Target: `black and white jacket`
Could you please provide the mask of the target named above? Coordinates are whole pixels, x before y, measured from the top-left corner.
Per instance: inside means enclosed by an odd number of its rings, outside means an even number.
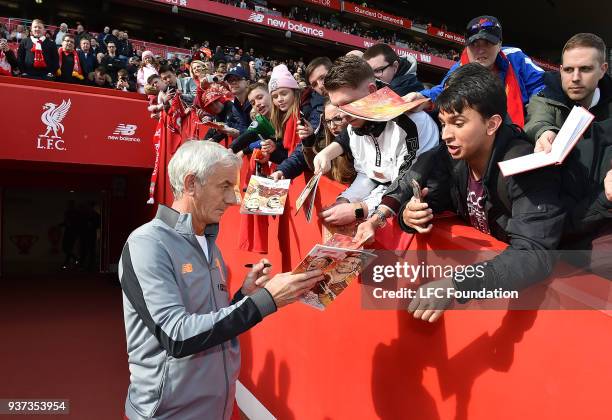
[[[365,202],[370,215],[380,203],[382,197],[393,180],[397,178],[399,174],[410,167],[419,155],[437,146],[439,142],[439,130],[432,118],[426,112],[418,112],[408,115],[402,114],[393,120],[383,123],[373,123],[373,128],[368,135],[361,135],[359,131],[349,126],[346,131],[340,134],[335,141],[341,145],[345,153],[350,152],[354,159],[354,166],[357,173],[356,179],[340,196],[352,202]]]

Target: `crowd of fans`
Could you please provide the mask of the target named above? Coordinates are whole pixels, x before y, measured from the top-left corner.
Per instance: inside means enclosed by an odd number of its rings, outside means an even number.
[[[351,233],[359,244],[374,238],[389,249],[397,249],[383,241],[396,239],[396,231],[383,229],[391,220],[407,233],[430,234],[437,213],[451,211],[469,225],[509,246],[493,259],[470,263],[473,275],[458,272],[419,286],[431,290],[445,289],[446,293],[417,293],[408,308],[415,318],[433,322],[455,301],[463,304],[481,292],[518,291],[548,278],[560,256],[558,250],[576,250],[570,263],[612,280],[612,166],[612,80],[607,73],[606,45],[596,34],[576,34],[564,45],[560,72],[546,73],[518,48],[502,48],[502,26],[494,16],[480,16],[467,23],[465,48],[440,84],[426,89],[417,76],[417,63],[409,57],[402,58],[386,43],[377,43],[363,52],[355,50],[333,60],[323,55],[306,63],[300,58],[276,60],[239,47],[196,45],[187,59],[158,57],[150,51],[135,52],[126,32],[107,28],[95,37],[79,24],[73,34],[64,23],[54,32],[46,31],[43,22],[35,18],[30,28],[16,28],[7,36],[20,42],[16,56],[5,41],[0,43],[0,70],[23,77],[77,83],[144,93],[149,99],[148,110],[158,123],[156,153],[174,148],[159,146],[163,140],[177,146],[191,139],[225,142],[232,152],[248,161],[247,180],[255,173],[275,180],[295,178],[305,172],[326,176],[346,186],[333,203],[325,203],[319,218],[328,229]],[[587,109],[595,117],[564,163],[503,177],[498,163],[550,149],[575,104]],[[353,117],[340,109],[384,88],[409,100],[425,99],[419,106],[388,121],[376,122]],[[267,252],[267,216],[244,215],[239,228],[239,247],[246,251]],[[231,181],[222,184],[224,199],[235,199]],[[323,290],[332,290],[328,278],[315,285]],[[152,180],[151,200],[156,189]],[[237,6],[248,7],[243,0]]]
[[[56,55],[49,50],[49,70],[43,78],[70,83],[90,84],[94,86],[143,93],[146,80],[142,75],[162,65],[170,65],[179,78],[189,76],[191,57],[182,57],[177,54],[164,57],[134,48],[127,31],[106,27],[99,33],[89,33],[78,21],[75,29],[70,29],[66,23],[62,23],[54,30],[42,28],[48,49],[52,42],[61,52]],[[408,39],[389,29],[377,28],[357,22],[344,21],[339,14],[324,14],[307,7],[293,6],[285,10],[283,14],[292,19],[318,25],[327,28],[426,53],[456,61],[459,57],[457,51],[451,48],[435,47],[420,39]],[[239,47],[217,46],[209,57],[211,77],[218,77],[238,65],[248,68],[254,80],[270,76],[272,69],[281,62],[261,55],[256,55],[253,49],[246,51]],[[31,77],[34,73],[25,71],[24,50],[14,56],[6,42],[0,41],[0,49],[3,53],[0,57],[0,74]],[[9,30],[5,24],[0,24],[0,39],[19,43],[32,37],[31,27],[20,23]],[[306,87],[304,59],[289,59],[284,63],[302,88]],[[253,9],[267,6],[266,1],[218,0],[237,7]],[[197,56],[201,45],[195,44],[191,51]],[[272,13],[283,13],[276,8],[271,8]],[[35,76],[40,77],[39,71],[34,71]],[[212,48],[206,43],[206,49]]]
[[[165,57],[134,48],[127,31],[106,27],[98,34],[89,33],[81,23],[77,23],[76,28],[71,31],[66,23],[61,23],[55,30],[47,29],[40,20],[34,20],[32,26],[17,24],[10,33],[5,24],[0,25],[0,74],[60,81],[67,83],[88,84],[94,86],[143,93],[147,75],[158,72],[160,66],[169,66],[179,78],[190,76],[190,64],[193,59],[204,60],[210,68],[211,78],[222,77],[228,71],[239,65],[249,69],[254,80],[269,75],[273,67],[279,64],[278,60],[256,54],[252,48],[245,52],[241,47],[218,46],[211,51],[208,42],[192,46],[192,56],[181,56],[177,54],[170,54]],[[290,59],[286,63],[298,81],[305,87],[304,73],[305,67],[303,58]],[[32,36],[40,40],[42,60],[35,61],[37,47],[31,41]],[[20,45],[16,53],[10,47],[9,42],[16,42]],[[208,55],[202,51],[209,51]]]
[[[593,34],[578,34],[564,47],[564,71],[547,74],[519,49],[502,47],[501,24],[492,16],[482,16],[468,23],[468,39],[459,59],[439,85],[426,89],[416,76],[416,64],[398,56],[388,44],[376,44],[364,52],[354,51],[333,61],[326,57],[314,58],[303,71],[306,88],[298,80],[301,61],[275,65],[265,76],[247,62],[229,64],[221,49],[213,53],[205,43],[194,55],[189,80],[180,83],[171,69],[164,68],[148,78],[152,113],[179,133],[193,121],[210,128],[194,136],[225,143],[238,155],[248,157],[250,174],[292,179],[307,171],[325,174],[348,187],[320,215],[324,224],[354,231],[357,241],[371,237],[393,217],[406,232],[429,233],[434,212],[452,210],[477,229],[509,244],[505,252],[484,264],[484,278],[468,284],[455,279],[444,279],[436,286],[469,291],[500,288],[516,291],[549,276],[557,257],[548,251],[575,247],[590,251],[581,263],[600,275],[612,277],[609,255],[612,234],[609,223],[612,206],[612,172],[609,161],[611,132],[602,136],[595,128],[585,135],[584,148],[562,168],[548,168],[508,177],[501,176],[497,162],[549,148],[566,117],[568,109],[577,103],[588,109],[601,121],[609,121],[609,105],[612,101],[612,81],[607,73],[604,42]],[[342,114],[339,107],[367,96],[383,86],[408,99],[430,98],[438,109],[422,107],[386,122],[372,122]],[[241,248],[265,253],[254,232],[266,230],[254,226],[265,218],[259,218],[241,228]],[[443,310],[448,303],[417,300],[414,315],[431,321],[440,316],[422,309],[437,303]],[[414,180],[428,187],[415,193]],[[194,138],[193,130],[182,133],[183,139]],[[504,274],[507,267],[515,267],[512,276]],[[440,125],[431,117],[438,112]],[[596,151],[589,143],[601,145]],[[588,159],[579,158],[588,150]]]
[[[353,51],[335,61],[320,56],[306,65],[303,59],[271,60],[237,47],[211,47],[208,41],[196,46],[187,60],[159,58],[149,51],[136,54],[125,31],[106,29],[94,38],[80,24],[73,35],[64,24],[51,34],[40,20],[33,20],[29,36],[21,39],[16,57],[3,41],[0,58],[23,77],[81,83],[148,94],[151,116],[185,138],[203,138],[226,142],[235,153],[250,158],[252,172],[276,178],[293,178],[306,171],[329,173],[333,179],[350,185],[321,216],[326,224],[340,226],[360,224],[356,236],[371,236],[393,216],[406,231],[429,232],[432,210],[452,209],[476,228],[510,244],[508,253],[490,262],[485,287],[519,288],[546,277],[552,268],[552,257],[538,258],[528,253],[581,243],[586,249],[599,243],[609,247],[612,200],[612,171],[609,165],[611,133],[590,132],[599,148],[590,147],[565,167],[573,184],[562,184],[558,175],[548,170],[504,180],[502,184],[488,183],[501,175],[488,176],[497,163],[489,160],[533,151],[533,144],[543,151],[549,148],[568,113],[557,109],[569,109],[577,103],[592,111],[602,121],[609,119],[608,103],[612,103],[612,82],[607,74],[605,43],[593,34],[580,34],[565,46],[561,74],[547,74],[519,49],[502,47],[501,23],[494,17],[484,15],[468,23],[466,45],[458,60],[439,85],[426,89],[417,77],[415,61],[399,57],[389,45],[380,42],[363,52]],[[377,124],[342,114],[338,107],[362,98],[384,86],[409,99],[430,98],[439,107],[441,126],[423,109]],[[460,202],[466,192],[460,189],[451,202],[433,194],[436,189],[468,184],[468,203]],[[431,162],[462,161],[466,178],[455,180],[456,172],[436,174],[442,168]],[[414,195],[411,179],[419,179],[430,187],[419,194],[430,196],[431,206],[409,200]],[[514,279],[497,277],[505,265],[525,268]],[[464,138],[464,125],[475,131]],[[610,276],[609,258],[602,271]],[[427,183],[441,175],[440,185]],[[520,151],[506,145],[522,144]],[[449,287],[462,287],[456,283],[444,283]],[[492,197],[489,208],[482,204]],[[496,219],[487,219],[493,210]],[[500,151],[490,150],[493,143]]]

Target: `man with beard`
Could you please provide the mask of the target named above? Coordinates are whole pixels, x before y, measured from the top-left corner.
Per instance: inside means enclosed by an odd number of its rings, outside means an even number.
[[[309,85],[301,99],[301,109],[304,115],[305,121],[308,121],[315,130],[318,128],[321,121],[321,116],[323,112],[324,104],[327,93],[324,86],[324,79],[332,65],[332,61],[327,57],[317,57],[310,62],[306,68],[306,79]]]

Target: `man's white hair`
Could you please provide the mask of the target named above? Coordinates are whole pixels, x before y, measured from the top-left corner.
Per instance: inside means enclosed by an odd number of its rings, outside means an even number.
[[[168,174],[175,199],[180,199],[185,189],[184,182],[186,176],[190,174],[195,175],[196,179],[202,184],[206,183],[210,174],[215,166],[219,165],[239,168],[241,164],[241,160],[232,151],[212,141],[203,140],[189,140],[180,146],[170,161],[168,167]]]

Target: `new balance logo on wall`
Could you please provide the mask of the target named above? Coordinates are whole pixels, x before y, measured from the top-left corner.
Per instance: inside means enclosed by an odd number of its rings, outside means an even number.
[[[116,141],[139,142],[142,140],[138,137],[135,136],[137,129],[137,125],[131,124],[126,124],[122,123],[117,125],[112,135],[107,136],[108,140]]]
[[[118,135],[131,136],[135,134],[137,127],[136,125],[126,124],[119,124],[113,133],[114,135]]]
[[[258,13],[253,12],[255,13],[251,13],[250,18],[249,16],[248,20],[256,23],[262,23],[264,20],[265,15]]]

